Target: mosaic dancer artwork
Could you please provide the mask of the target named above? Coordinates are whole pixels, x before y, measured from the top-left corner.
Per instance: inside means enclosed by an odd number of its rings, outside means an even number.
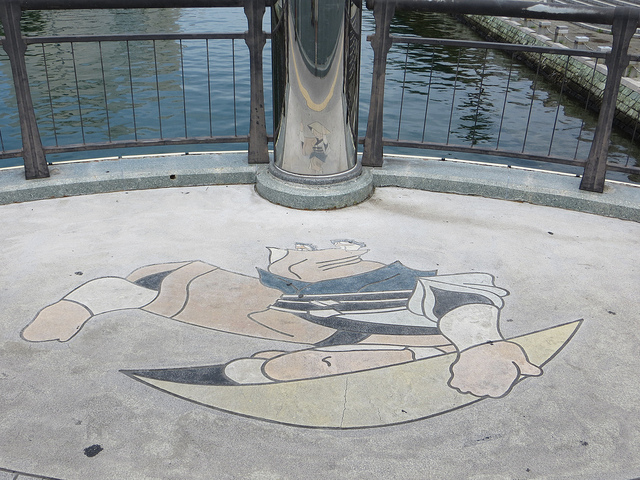
[[[504,338],[500,330],[500,314],[509,291],[496,285],[493,275],[486,273],[439,274],[436,270],[416,270],[398,262],[383,264],[361,258],[368,252],[363,243],[350,240],[335,240],[331,248],[320,249],[308,244],[297,244],[295,249],[271,248],[268,269],[258,269],[258,277],[245,276],[199,261],[161,264],[142,267],[125,278],[103,277],[84,283],[57,302],[42,309],[21,334],[26,341],[81,341],[80,329],[96,315],[116,310],[138,309],[200,327],[236,334],[291,343],[293,348],[262,351],[214,365],[168,369],[122,370],[131,378],[190,401],[243,416],[297,426],[329,428],[357,428],[389,425],[427,418],[485,399],[504,397],[524,379],[543,375],[542,367],[557,354],[576,333],[580,320],[514,338]]]

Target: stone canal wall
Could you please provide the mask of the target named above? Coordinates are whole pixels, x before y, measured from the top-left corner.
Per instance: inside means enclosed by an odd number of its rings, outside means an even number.
[[[607,69],[602,58],[596,66],[595,59],[586,57],[571,57],[523,52],[518,54],[518,58],[531,66],[534,70],[540,68],[541,73],[551,80],[561,83],[566,69],[567,73],[565,88],[569,88],[569,93],[583,102],[588,101],[589,107],[596,111],[599,109],[605,85]],[[466,15],[463,20],[489,39],[501,42],[527,45],[550,46],[562,48],[570,48],[565,45],[553,42],[549,37],[537,33],[533,29],[523,26],[519,22],[502,17]],[[620,128],[633,136],[640,114],[640,83],[634,79],[623,77],[617,101],[615,124]]]

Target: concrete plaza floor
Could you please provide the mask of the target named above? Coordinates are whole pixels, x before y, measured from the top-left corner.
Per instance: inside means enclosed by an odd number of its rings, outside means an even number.
[[[270,479],[328,478],[483,479],[632,479],[640,476],[639,324],[640,288],[640,223],[529,203],[393,187],[378,187],[371,198],[358,206],[328,211],[300,211],[274,205],[261,198],[251,185],[207,185],[121,191],[0,205],[2,250],[0,280],[0,479],[29,478],[86,479],[198,479],[225,478]],[[499,338],[521,345],[532,364],[542,367],[543,375],[521,375],[508,392],[493,398],[460,392],[445,383],[457,354],[444,349],[434,358],[442,367],[426,367],[427,362],[399,340],[394,347],[414,352],[415,359],[398,365],[387,364],[310,380],[217,387],[237,390],[224,401],[243,403],[244,407],[215,406],[213,394],[189,399],[189,394],[161,382],[138,381],[128,372],[225,364],[264,351],[292,352],[310,348],[310,342],[273,340],[266,335],[232,333],[235,320],[252,311],[252,292],[231,281],[209,294],[225,299],[229,326],[221,312],[206,325],[171,314],[155,314],[135,303],[126,303],[124,290],[94,290],[81,298],[81,286],[120,281],[140,267],[189,262],[218,267],[238,281],[257,284],[258,269],[266,270],[284,254],[267,248],[296,249],[301,255],[342,249],[361,260],[385,266],[396,262],[419,271],[437,270],[436,280],[463,274],[490,276],[493,306],[499,307]],[[44,341],[25,329],[42,309],[68,296],[76,305],[87,305],[95,317],[79,325],[70,339]],[[559,344],[545,332],[537,344],[520,337],[571,323]],[[184,295],[185,306],[197,302],[196,275],[173,295]],[[627,204],[640,204],[639,187],[610,187],[623,189]],[[295,266],[309,261],[303,258],[287,267],[294,281],[308,278]],[[50,318],[44,335],[70,320],[64,315]],[[326,348],[325,365],[339,356],[339,347]],[[338,405],[338,424],[322,415]],[[405,376],[407,367],[420,366],[417,377]],[[76,167],[61,168],[57,182]],[[343,379],[338,387],[328,381]]]

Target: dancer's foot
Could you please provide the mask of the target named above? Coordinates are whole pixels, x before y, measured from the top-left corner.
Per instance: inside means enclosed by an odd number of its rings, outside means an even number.
[[[66,300],[62,300],[46,307],[38,313],[34,320],[23,330],[22,337],[26,340],[34,342],[57,340],[64,342],[70,339],[81,329],[85,322],[91,318],[92,314],[88,309],[78,303]]]

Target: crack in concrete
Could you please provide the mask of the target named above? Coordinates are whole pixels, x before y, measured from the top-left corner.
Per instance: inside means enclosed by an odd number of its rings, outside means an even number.
[[[344,416],[346,411],[347,401],[348,378],[349,377],[345,377],[345,381],[344,398],[343,410],[340,424],[340,428],[343,428],[344,420]]]

